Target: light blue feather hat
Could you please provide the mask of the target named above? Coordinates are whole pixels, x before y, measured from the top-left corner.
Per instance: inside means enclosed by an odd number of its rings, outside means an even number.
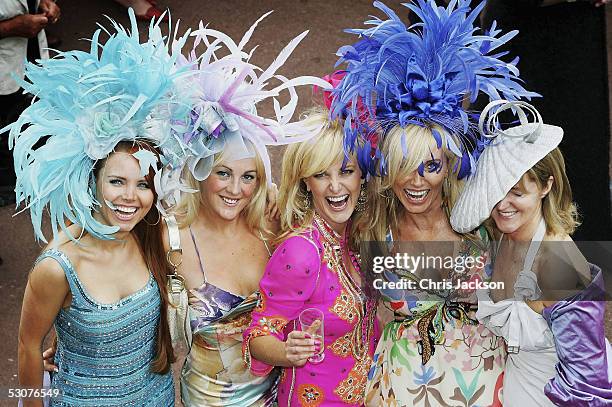
[[[35,97],[34,101],[22,114],[18,120],[0,131],[9,130],[9,146],[14,149],[17,205],[25,205],[24,210],[29,209],[36,238],[47,242],[41,228],[43,212],[48,210],[54,237],[61,228],[72,238],[65,224],[73,222],[97,238],[109,240],[118,229],[96,221],[93,216],[100,206],[95,195],[95,181],[92,174],[95,162],[108,156],[120,140],[148,140],[162,147],[173,144],[173,124],[185,119],[189,113],[189,106],[182,103],[177,93],[176,80],[188,70],[176,68],[175,64],[188,35],[164,39],[158,22],[151,22],[148,31],[148,38],[141,42],[133,10],[129,9],[131,28],[127,30],[111,20],[112,29],[106,42],[98,40],[103,29],[98,29],[93,35],[89,51],[75,51],[59,52],[53,58],[26,65],[26,78],[20,85]],[[152,166],[156,160],[142,149],[143,154],[136,156],[142,168]],[[35,149],[37,143],[45,143]]]
[[[430,128],[439,148],[445,143],[445,147],[459,157],[454,172],[459,179],[467,176],[474,170],[476,160],[483,147],[483,140],[479,138],[477,127],[478,115],[466,109],[466,104],[475,102],[479,94],[486,94],[490,100],[506,99],[513,100],[540,96],[523,88],[516,65],[518,58],[506,63],[502,58],[508,54],[499,49],[519,32],[515,31],[502,35],[495,25],[481,34],[475,22],[486,3],[482,2],[472,9],[469,0],[451,0],[446,7],[438,7],[434,0],[418,0],[404,4],[420,20],[408,28],[396,13],[377,0],[373,5],[386,14],[387,20],[374,17],[365,22],[368,28],[345,30],[360,37],[357,43],[339,48],[339,64],[346,63],[346,73],[340,85],[335,89],[332,115],[345,119],[345,148],[349,151],[357,149],[361,169],[375,175],[384,175],[387,165],[379,147],[387,132],[397,126],[415,125]],[[443,137],[434,127],[442,128],[450,137]],[[405,157],[409,153],[403,145]]]

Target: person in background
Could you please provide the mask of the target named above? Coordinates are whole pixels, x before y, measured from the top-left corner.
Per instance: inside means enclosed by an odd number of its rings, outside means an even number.
[[[47,41],[44,29],[49,25],[57,23],[61,15],[59,6],[53,0],[2,0],[0,4],[0,129],[14,121],[29,104],[31,96],[23,94],[23,90],[14,78],[23,79],[25,62],[33,62],[38,59],[46,59],[50,56],[47,49]],[[14,202],[15,173],[12,155],[9,150],[7,137],[0,137],[0,206]]]

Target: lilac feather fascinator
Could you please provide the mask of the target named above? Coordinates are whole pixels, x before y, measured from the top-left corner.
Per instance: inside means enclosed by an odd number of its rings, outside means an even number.
[[[164,154],[171,160],[162,173],[157,189],[167,208],[178,204],[181,192],[190,192],[184,177],[185,171],[189,171],[196,181],[202,181],[208,177],[212,169],[215,154],[223,151],[225,159],[234,160],[252,157],[256,154],[263,160],[267,180],[271,183],[271,162],[266,147],[282,145],[303,141],[317,134],[321,129],[305,122],[293,121],[293,117],[298,104],[298,96],[296,90],[297,86],[319,86],[327,90],[332,86],[322,79],[312,76],[303,76],[288,78],[277,73],[307,34],[307,31],[292,39],[267,67],[259,67],[250,60],[257,46],[249,51],[245,49],[259,23],[271,13],[268,12],[256,21],[246,32],[238,43],[222,32],[208,27],[201,22],[198,29],[193,31],[194,47],[188,57],[179,58],[178,64],[189,68],[191,73],[180,80],[184,95],[188,95],[191,114],[187,121],[176,123],[181,130],[171,142],[175,144],[164,150]],[[266,117],[257,112],[258,103],[271,100],[274,111],[273,115]],[[282,104],[280,96],[283,91],[288,95]]]

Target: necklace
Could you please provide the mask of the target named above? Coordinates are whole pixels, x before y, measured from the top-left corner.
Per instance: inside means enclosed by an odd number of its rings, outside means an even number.
[[[363,360],[368,357],[370,341],[373,331],[375,312],[375,301],[367,299],[360,285],[354,280],[343,259],[343,252],[345,247],[351,262],[356,271],[360,273],[360,267],[358,255],[349,248],[347,243],[346,232],[344,238],[334,230],[315,211],[314,218],[314,223],[323,238],[324,256],[329,265],[329,269],[337,274],[341,285],[348,295],[351,300],[357,319],[350,336],[351,338],[351,349],[353,356],[356,360]],[[347,227],[347,232],[351,227]]]

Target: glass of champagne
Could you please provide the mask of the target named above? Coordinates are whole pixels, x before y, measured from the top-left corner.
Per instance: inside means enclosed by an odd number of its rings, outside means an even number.
[[[299,319],[301,330],[309,334],[312,339],[320,341],[319,350],[316,354],[309,358],[309,362],[316,364],[322,362],[325,356],[324,351],[324,316],[323,312],[315,308],[309,308],[302,311],[299,316]]]

